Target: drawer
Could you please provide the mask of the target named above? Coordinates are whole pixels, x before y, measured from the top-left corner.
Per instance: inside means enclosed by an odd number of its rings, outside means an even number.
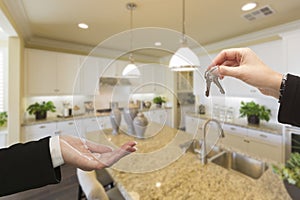
[[[226,133],[227,133],[240,136],[247,136],[248,129],[246,128],[236,126],[225,124],[224,123],[223,127],[222,127],[226,135]]]
[[[266,143],[275,145],[282,144],[282,135],[277,135],[261,131],[248,129],[248,137],[255,140]]]

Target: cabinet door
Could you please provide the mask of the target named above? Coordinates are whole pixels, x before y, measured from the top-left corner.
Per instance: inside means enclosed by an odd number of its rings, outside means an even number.
[[[284,150],[283,143],[283,137],[280,135],[276,135],[260,131],[248,129],[248,137],[250,142],[248,148],[248,152],[254,155],[256,155],[276,161],[282,162],[283,160],[283,148]]]
[[[79,92],[80,86],[80,82],[79,69],[80,57],[77,55],[67,54],[63,54],[59,53],[57,57],[57,68],[56,66],[57,72],[57,87],[59,91],[57,91],[61,94],[78,94]]]
[[[299,68],[300,58],[299,54],[300,50],[300,39],[299,32],[285,38],[286,57],[287,69],[287,71],[293,74],[300,76],[300,70]]]
[[[235,148],[244,152],[247,152],[248,148],[248,146],[247,148],[249,141],[245,138],[247,138],[247,129],[245,128],[238,127],[231,125],[225,124],[223,127],[225,137],[221,139],[222,143],[231,147]]]
[[[189,116],[185,116],[185,124],[186,122],[185,127],[186,129],[185,130],[187,133],[196,134],[198,130],[199,120],[200,119]]]
[[[101,63],[99,58],[95,57],[83,57],[81,58],[80,75],[80,93],[86,95],[93,95],[98,91],[99,87],[99,81],[101,70],[100,72],[100,67]]]
[[[109,116],[104,116],[100,117],[97,117],[97,122],[100,129],[100,130],[112,128],[112,127]]]
[[[77,121],[69,120],[71,121],[58,122],[57,125],[57,129],[59,134],[66,135],[71,135],[79,137],[83,136],[82,135],[81,123],[80,120],[75,120]]]
[[[99,124],[97,118],[93,118],[95,117],[91,118],[88,118],[83,120],[83,125],[85,133],[96,131],[99,131],[101,129]]]
[[[7,134],[8,134],[7,130],[3,131],[0,131],[0,148],[4,148],[7,147]]]
[[[25,53],[26,65],[27,70],[26,71],[27,77],[26,75],[27,94],[32,95],[45,95],[54,94],[57,92],[56,81],[56,66],[57,62],[56,57],[57,54],[54,52],[46,51],[31,49],[26,49]]]
[[[21,140],[24,142],[32,141],[34,140],[38,140],[45,137],[50,136],[54,136],[56,131],[56,123],[49,123],[45,124],[41,124],[37,125],[25,126],[22,128],[22,133]]]

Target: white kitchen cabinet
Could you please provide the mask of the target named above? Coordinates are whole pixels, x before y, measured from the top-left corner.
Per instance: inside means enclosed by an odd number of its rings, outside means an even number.
[[[77,120],[77,119],[75,120],[70,120],[61,122],[57,122],[56,125],[56,130],[57,128],[56,134],[61,135],[70,135],[78,137],[80,137],[85,136],[82,133],[82,129],[81,120]]]
[[[22,142],[26,142],[36,140],[49,136],[54,136],[56,131],[57,131],[56,127],[56,123],[44,123],[46,124],[31,125],[22,127],[22,131],[21,140]]]
[[[235,126],[231,125],[224,124],[223,127],[223,129],[225,136],[226,137],[222,138],[222,143],[226,145],[227,146],[235,148],[240,150],[244,152],[247,152],[247,142],[245,138],[247,137],[247,129],[245,128]]]
[[[8,131],[6,130],[0,130],[0,148],[4,148],[7,147],[7,141]]]
[[[57,53],[48,51],[37,50],[33,49],[26,49],[25,53],[26,73],[26,82],[27,94],[32,95],[41,95],[46,94],[46,95],[55,93],[59,92],[56,86],[56,78],[57,70],[56,72],[57,58]]]
[[[299,69],[300,58],[299,54],[300,50],[300,31],[298,30],[293,32],[283,34],[282,37],[283,37],[284,55],[284,62],[283,66],[287,66],[287,69],[283,72],[289,72],[292,74],[300,76],[300,67]]]
[[[103,70],[104,70],[103,63],[101,59],[102,58],[88,56],[90,57],[81,57],[80,74],[80,93],[86,95],[93,95],[98,92],[99,88],[99,79]]]
[[[240,127],[232,125],[224,125],[223,127],[225,135],[225,138],[222,139],[222,143],[228,146],[232,147],[250,155],[257,156],[264,158],[270,159],[275,161],[282,162],[283,160],[283,143],[281,135],[276,135],[262,131],[245,128]]]
[[[112,128],[111,122],[110,121],[110,117],[108,116],[100,116],[102,117],[97,117],[97,120],[98,126],[100,129],[100,130]]]
[[[26,49],[25,60],[26,58],[26,75],[27,95],[42,95],[73,94],[79,92],[80,78],[81,77],[77,77],[80,62],[80,58],[76,55],[47,51],[32,49]]]
[[[101,128],[98,122],[98,119],[101,119],[98,117],[99,118],[93,117],[91,118],[83,119],[83,123],[84,131],[85,133],[90,132],[97,131],[101,129]]]
[[[265,132],[254,130],[252,130],[248,129],[248,137],[249,139],[248,152],[254,155],[256,155],[276,161],[281,162],[283,161],[283,137],[279,135],[269,134]]]
[[[57,61],[56,70],[57,75],[56,79],[58,92],[60,94],[78,94],[80,91],[80,77],[78,71],[79,73],[80,61],[80,56],[71,54],[61,53],[57,53]]]
[[[171,109],[152,109],[154,110],[150,110],[146,112],[144,112],[144,113],[147,118],[149,122],[155,122],[163,125],[167,125],[171,127],[172,126],[171,121]]]
[[[122,77],[122,72],[125,67],[129,64],[129,61],[117,60],[105,58],[101,58],[101,63],[102,71],[101,76],[106,77]]]
[[[193,135],[199,132],[199,129],[202,130],[202,124],[199,124],[200,120],[201,119],[193,117],[186,115],[185,116],[185,132],[193,134]]]

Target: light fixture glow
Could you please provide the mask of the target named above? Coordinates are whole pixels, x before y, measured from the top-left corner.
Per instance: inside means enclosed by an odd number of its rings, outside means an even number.
[[[172,57],[170,61],[169,66],[173,71],[191,71],[195,70],[195,68],[200,66],[200,63],[198,58],[192,50],[188,47],[186,46],[182,46],[184,47],[179,48]]]
[[[136,66],[134,62],[133,53],[130,53],[130,54],[129,58],[130,62],[123,70],[122,72],[122,76],[130,77],[134,77],[135,78],[140,76],[141,75],[139,70],[137,66]],[[130,52],[133,52],[132,51],[132,42],[133,38],[132,33],[132,24],[133,14],[133,10],[137,7],[135,3],[128,3],[126,6],[129,11],[130,9]]]
[[[187,44],[187,40],[185,36],[185,0],[183,0],[182,13],[182,37],[181,46],[175,53],[171,58],[170,62],[169,63],[169,68],[173,71],[192,71],[196,69],[198,67],[200,67],[200,62],[197,55],[189,48]]]
[[[84,29],[88,29],[89,26],[87,24],[83,23],[79,23],[78,26],[79,28]]]
[[[161,187],[161,182],[156,182],[155,186],[158,188]]]
[[[162,44],[162,43],[158,41],[153,44],[156,46],[161,46]]]
[[[253,2],[249,2],[251,3],[247,3],[242,6],[241,10],[244,11],[249,11],[257,7],[257,3]]]

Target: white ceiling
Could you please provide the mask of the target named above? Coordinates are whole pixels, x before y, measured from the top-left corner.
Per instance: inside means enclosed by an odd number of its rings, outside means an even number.
[[[130,12],[126,9],[126,5],[130,0],[2,0],[6,5],[25,39],[26,46],[44,46],[54,41],[64,43],[78,44],[85,46],[95,46],[114,35],[127,30],[130,28]],[[240,8],[248,0],[186,0],[186,34],[202,45],[206,45],[249,33],[291,22],[300,19],[300,0],[256,0],[259,9],[268,5],[276,12],[273,15],[252,21],[245,20],[242,16],[244,13]],[[178,31],[182,31],[182,0],[131,0],[137,4],[137,8],[133,12],[133,28],[150,27],[158,27],[170,29]],[[116,48],[121,49],[129,46],[121,41],[117,43],[111,44],[110,48]],[[79,22],[83,22],[88,24],[90,28],[87,30],[83,30],[76,27]],[[143,40],[147,40],[151,39],[151,35],[147,34]],[[172,43],[178,45],[177,39],[172,38]],[[161,37],[167,38],[170,40],[167,33]]]

